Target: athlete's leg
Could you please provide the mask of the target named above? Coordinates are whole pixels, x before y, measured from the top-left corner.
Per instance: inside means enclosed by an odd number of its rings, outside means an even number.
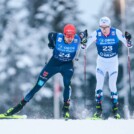
[[[102,92],[104,82],[105,74],[105,73],[101,68],[97,68],[96,71],[96,81],[97,81],[95,93],[96,97],[96,102],[101,103],[103,94],[103,90]]]
[[[96,81],[97,81],[95,93],[96,103],[96,114],[95,112],[94,117],[100,117],[102,112],[102,104],[103,90],[104,80],[106,72],[105,68],[105,64],[103,62],[99,61],[97,61],[96,74]]]
[[[109,75],[109,86],[111,93],[111,98],[113,103],[118,103],[118,99],[117,88],[116,84],[117,80],[118,72],[116,71],[118,70],[114,71],[110,74]]]
[[[44,67],[39,76],[37,81],[35,85],[24,98],[24,100],[28,102],[29,101],[30,101],[35,94],[36,93],[42,88],[49,78],[50,78],[55,74],[57,73],[57,69],[56,71],[54,67],[53,68],[48,66],[47,66],[45,67]]]
[[[113,67],[109,67],[109,72],[108,70],[109,76],[109,86],[111,93],[112,108],[113,112],[115,116],[115,118],[120,118],[118,112],[118,95],[117,88],[116,84],[118,75],[118,62],[114,62],[116,63],[111,63],[111,66]],[[119,117],[116,117],[117,116]]]
[[[71,88],[70,83],[71,85],[71,79],[73,75],[74,71],[73,64],[72,62],[70,63],[65,64],[67,65],[62,66],[62,70],[61,73],[63,77],[64,89],[63,96],[64,100],[63,111],[63,115],[65,118],[69,118],[70,115],[69,114],[70,98],[71,94]]]
[[[117,88],[116,84],[118,75],[118,61],[117,63],[113,62],[115,63],[111,63],[108,71],[109,77],[109,87],[111,92],[117,92]]]
[[[101,103],[102,102],[103,92],[103,88],[104,82],[106,71],[105,67],[105,63],[99,60],[97,60],[96,75],[96,83],[97,81],[96,86],[95,92],[96,100],[97,103]]]
[[[71,85],[71,79],[73,75],[74,72],[73,63],[69,63],[63,66],[62,67],[62,72],[61,73],[63,77],[64,89],[63,95],[64,101],[64,102],[68,102],[66,101],[70,100],[71,92],[71,88],[70,83]]]
[[[27,102],[31,100],[35,93],[39,91],[44,84],[45,84],[47,80],[59,71],[59,67],[56,66],[55,68],[54,63],[52,59],[51,59],[48,64],[44,67],[40,74],[36,84],[35,85],[30,91],[24,98],[25,99],[20,100],[22,101],[14,107],[9,109],[6,113],[6,115],[12,115],[18,112],[24,107]]]

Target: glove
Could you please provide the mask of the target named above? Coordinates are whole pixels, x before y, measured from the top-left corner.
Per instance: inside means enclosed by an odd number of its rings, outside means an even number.
[[[57,33],[52,32],[48,34],[48,39],[49,41],[48,46],[50,49],[54,49],[55,45],[55,41],[57,36]]]
[[[87,40],[88,34],[86,29],[84,32],[80,32],[79,35],[81,39],[81,44],[86,44],[87,42]]]
[[[49,41],[48,46],[50,49],[54,49],[54,43],[50,43]]]
[[[126,31],[125,32],[125,37],[127,40],[128,41],[132,40],[131,39],[131,34]]]
[[[127,41],[127,47],[132,48],[133,46],[131,40],[131,34],[126,31],[125,33],[125,37]]]

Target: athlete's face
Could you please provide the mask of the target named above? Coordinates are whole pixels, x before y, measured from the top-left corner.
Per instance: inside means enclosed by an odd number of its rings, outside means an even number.
[[[66,34],[64,40],[65,38],[65,42],[69,44],[74,40],[74,36],[76,35],[73,34]]]
[[[104,26],[100,26],[100,28],[102,32],[105,36],[109,35],[110,31],[110,26],[102,25]]]

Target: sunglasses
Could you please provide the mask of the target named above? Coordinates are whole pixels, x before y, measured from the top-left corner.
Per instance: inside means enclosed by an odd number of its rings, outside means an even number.
[[[74,38],[75,35],[73,34],[65,34],[65,37],[68,38]]]

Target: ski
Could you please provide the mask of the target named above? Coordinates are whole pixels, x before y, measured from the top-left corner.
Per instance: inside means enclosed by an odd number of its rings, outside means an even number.
[[[100,117],[100,118],[93,117],[89,117],[85,119],[90,120],[120,120],[122,118],[118,119],[114,118],[115,117],[104,118]]]
[[[87,120],[105,120],[102,118],[98,118],[92,117],[88,117]]]
[[[27,117],[27,115],[15,115],[7,116],[4,114],[0,114],[0,119],[26,119]]]

